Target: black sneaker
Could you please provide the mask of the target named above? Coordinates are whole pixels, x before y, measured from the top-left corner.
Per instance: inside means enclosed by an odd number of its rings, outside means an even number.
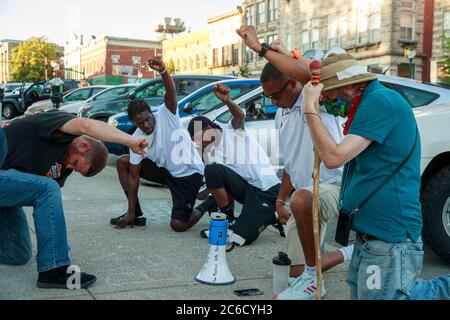
[[[141,216],[139,216],[135,218],[134,225],[137,226],[145,226],[146,224],[146,218]],[[112,226],[113,225],[117,225],[120,220],[124,217],[125,217],[127,213],[124,213],[124,214],[116,218],[111,218],[110,222]]]
[[[43,272],[40,272],[38,277],[37,284],[38,288],[53,289],[83,289],[88,287],[96,282],[96,276],[92,275],[81,272],[79,276],[80,282],[79,284],[75,284],[72,278],[68,279],[74,275],[74,273],[67,273],[67,268],[70,266],[65,266]]]
[[[201,230],[200,234],[201,238],[208,239],[209,237],[209,229],[203,229],[205,230]]]

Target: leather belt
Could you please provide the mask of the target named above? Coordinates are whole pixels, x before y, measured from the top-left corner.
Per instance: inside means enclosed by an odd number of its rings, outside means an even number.
[[[374,241],[379,240],[379,239],[373,236],[366,234],[358,232],[356,234],[356,238],[363,244],[369,241]]]

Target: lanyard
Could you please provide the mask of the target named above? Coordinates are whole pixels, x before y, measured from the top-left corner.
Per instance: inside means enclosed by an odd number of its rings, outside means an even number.
[[[363,92],[367,84],[368,83],[363,83],[360,87],[357,92],[355,97],[349,110],[348,119],[344,126],[343,134],[347,136],[348,131],[356,113],[360,103]]]

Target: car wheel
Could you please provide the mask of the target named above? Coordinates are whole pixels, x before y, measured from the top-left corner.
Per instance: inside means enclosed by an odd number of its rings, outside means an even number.
[[[430,245],[433,250],[450,263],[450,166],[447,166],[436,174],[431,179],[424,188],[421,195],[422,210],[424,219],[424,237]]]
[[[197,199],[202,201],[206,199],[210,193],[206,186],[205,182],[203,182],[202,185],[199,190],[197,197]]]
[[[3,105],[3,117],[7,119],[11,119],[15,117],[17,114],[17,112],[14,106],[14,105],[8,103]]]

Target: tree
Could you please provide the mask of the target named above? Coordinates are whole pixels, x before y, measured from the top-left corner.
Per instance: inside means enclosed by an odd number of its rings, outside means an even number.
[[[450,37],[444,37],[446,56],[442,57],[444,59],[438,62],[443,66],[442,71],[443,69],[444,76],[440,77],[440,81],[444,83],[450,84]]]
[[[239,74],[241,77],[248,78],[252,75],[251,74],[248,67],[248,62],[246,62],[244,66],[240,66],[239,69]]]
[[[53,74],[53,69],[50,64],[50,60],[56,60],[55,46],[47,42],[45,37],[34,37],[27,40],[17,47],[13,49],[12,55],[11,68],[12,66],[11,78],[13,82],[35,82],[45,80],[45,61],[48,65],[47,69],[47,73],[49,77]]]
[[[170,58],[170,59],[167,65],[167,70],[171,75],[175,74],[175,66],[173,58]]]

